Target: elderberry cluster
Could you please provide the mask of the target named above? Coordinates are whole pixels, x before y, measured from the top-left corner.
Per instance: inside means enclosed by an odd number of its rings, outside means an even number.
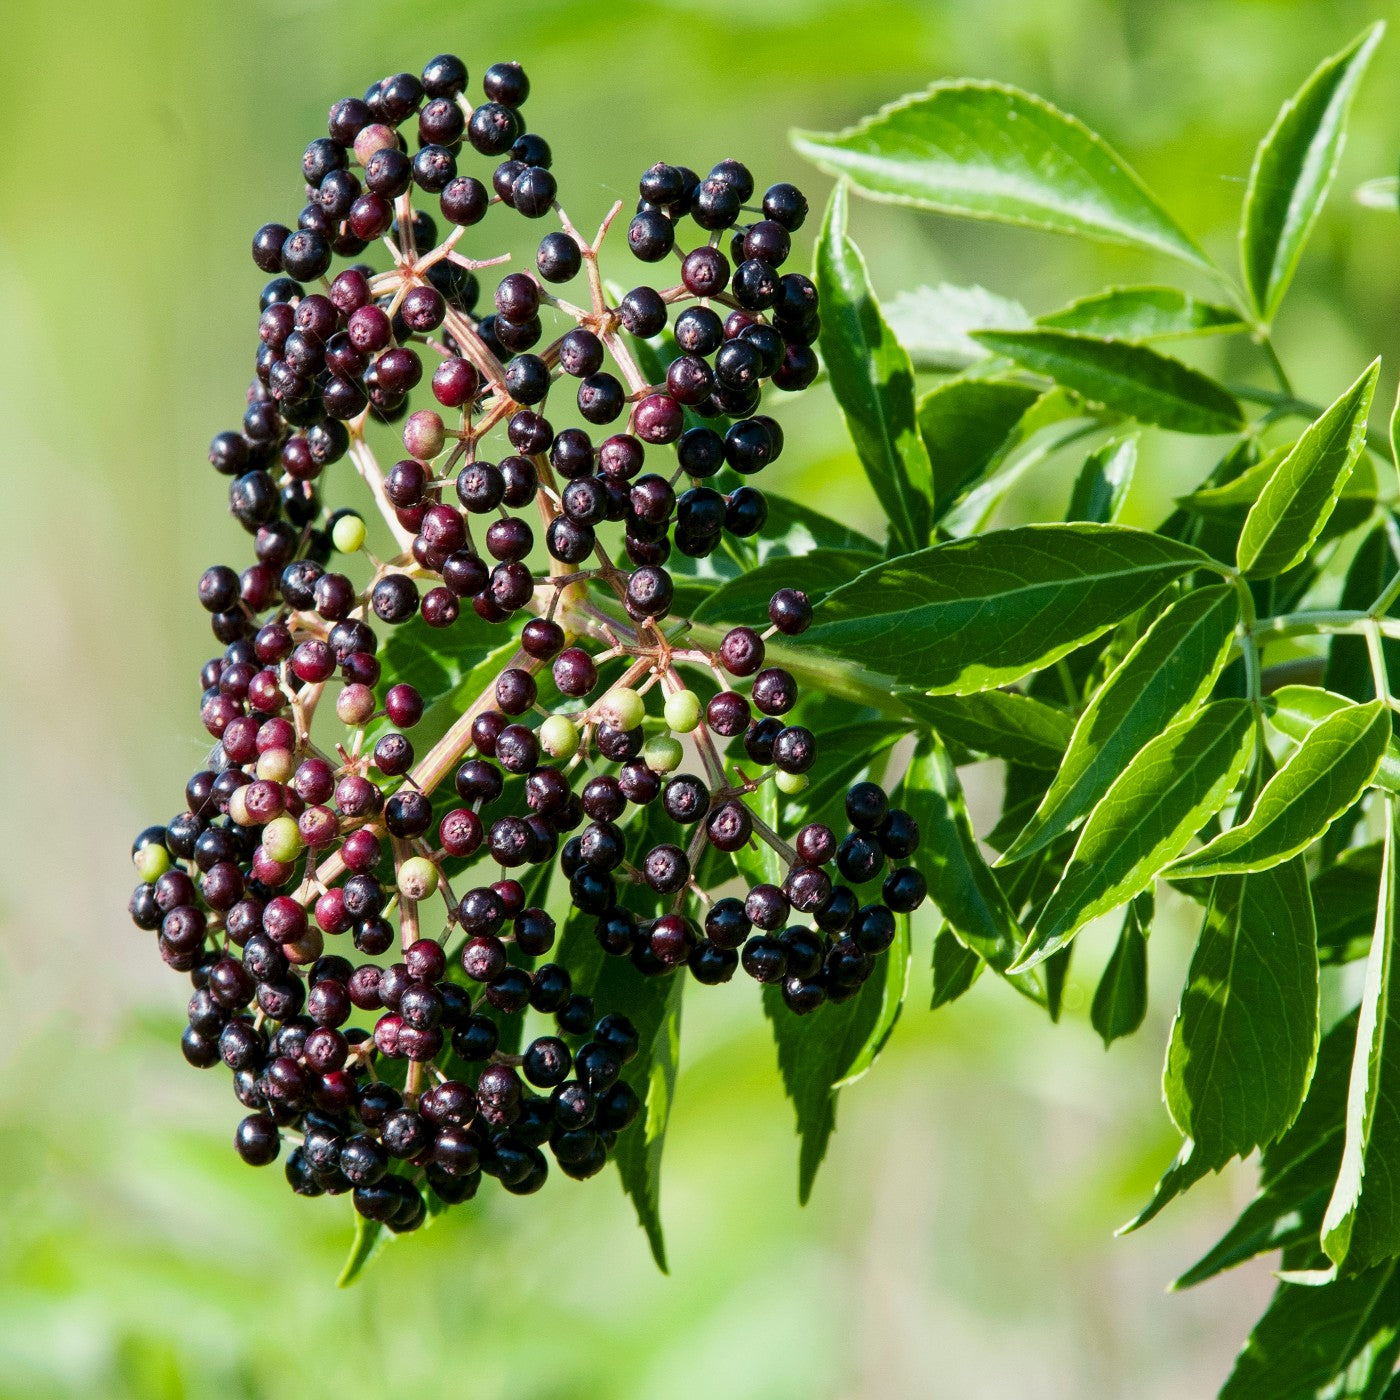
[[[756,204],[749,170],[725,159],[706,175],[659,162],[643,174],[626,242],[639,260],[680,270],[611,299],[597,257],[616,208],[588,243],[559,206],[549,143],[524,127],[528,80],[517,63],[488,67],[473,106],[462,61],[445,54],[337,103],[300,162],[306,202],[295,225],[263,224],[252,257],[266,274],[243,424],[214,437],[209,460],[230,481],[229,509],[253,538],[253,563],[209,567],[196,590],[223,650],[201,669],[201,719],[215,746],[175,817],[136,838],[132,920],[155,933],[163,961],[193,979],[183,1051],[194,1066],[227,1065],[244,1108],[236,1150],[255,1165],[286,1155],[286,1178],[299,1194],[352,1191],[357,1211],[398,1231],[417,1227],[431,1206],[472,1197],[484,1172],[521,1195],[543,1185],[550,1155],[568,1177],[594,1175],[641,1108],[624,1070],[640,1051],[637,1029],[614,1007],[596,1006],[557,960],[549,878],[560,871],[573,921],[642,974],[725,982],[739,965],[801,1014],[855,995],[926,890],[910,858],[919,830],[872,782],[850,788],[845,834],[811,821],[788,844],[746,800],[766,783],[795,796],[818,758],[814,733],[786,718],[799,701],[792,671],[766,662],[766,641],[801,636],[813,611],[800,589],[774,593],[765,630],[735,626],[706,649],[672,623],[671,553],[694,559],[763,530],[768,504],[749,478],[781,455],[783,432],[760,408],[765,386],[795,392],[814,379],[819,313],[814,283],[782,268],[808,207],[794,186],[773,184]],[[476,694],[450,708],[421,754],[411,735],[429,704],[417,685],[387,676],[383,634],[412,622],[459,632],[468,648],[497,628],[513,651]],[[534,272],[505,272],[484,306],[479,275],[502,259],[467,255],[466,236],[497,208],[562,223],[539,242]],[[321,475],[347,456],[382,515],[390,546],[377,558],[363,514],[321,504]],[[766,845],[787,873],[729,895],[734,853]],[[405,454],[384,471],[369,438],[397,429]],[[458,168],[475,154],[497,162],[482,180]],[[555,1023],[527,1041],[522,1025],[530,1011]],[[426,367],[434,407],[413,407]],[[547,290],[580,280],[577,301]],[[882,879],[878,901],[856,893]],[[431,195],[439,218],[413,204]]]

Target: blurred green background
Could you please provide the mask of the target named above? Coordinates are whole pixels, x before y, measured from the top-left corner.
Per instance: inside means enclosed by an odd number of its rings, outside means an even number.
[[[192,588],[203,566],[245,550],[203,453],[211,433],[235,421],[248,375],[260,277],[246,255],[249,234],[265,218],[295,218],[298,156],[334,98],[449,48],[477,73],[497,58],[524,61],[535,85],[527,115],[553,143],[565,201],[580,226],[594,222],[652,160],[749,160],[761,184],[794,177],[821,203],[827,185],[786,149],[789,125],[831,129],[940,76],[998,77],[1042,93],[1107,135],[1205,245],[1232,266],[1235,219],[1255,142],[1308,70],[1382,11],[1344,0],[937,1],[748,0],[411,6],[400,0],[9,1],[0,8],[0,556],[5,562],[0,1002],[0,1396],[352,1396],[388,1386],[416,1396],[535,1397],[1195,1397],[1211,1394],[1271,1287],[1266,1262],[1176,1298],[1161,1291],[1248,1198],[1250,1168],[1206,1184],[1139,1236],[1113,1241],[1176,1147],[1157,1087],[1165,1035],[1189,946],[1185,922],[1158,924],[1148,1025],[1106,1055],[1087,1023],[1087,1003],[1110,940],[1086,936],[1059,1029],[991,980],[934,1016],[922,967],[885,1060],[841,1101],[839,1129],[808,1209],[795,1205],[796,1143],[754,986],[690,996],[662,1201],[673,1274],[657,1274],[612,1172],[587,1186],[553,1178],[538,1199],[497,1192],[391,1248],[353,1291],[332,1286],[352,1230],[347,1200],[296,1201],[277,1177],[241,1167],[229,1147],[238,1108],[224,1086],[185,1067],[176,1045],[186,991],[126,920],[131,832],[172,812],[207,743],[195,719],[198,664],[212,648]],[[1292,293],[1277,338],[1301,392],[1329,401],[1377,350],[1396,351],[1397,222],[1349,203],[1359,180],[1395,169],[1400,37],[1392,35],[1366,81],[1340,182]],[[979,282],[1041,311],[1110,282],[1173,275],[1139,256],[857,203],[851,220],[883,294],[924,281]],[[871,524],[872,505],[822,390],[793,410],[778,489]],[[1200,464],[1156,451],[1140,472],[1133,513],[1148,520]],[[1017,511],[1062,510],[1063,476],[1025,487]]]

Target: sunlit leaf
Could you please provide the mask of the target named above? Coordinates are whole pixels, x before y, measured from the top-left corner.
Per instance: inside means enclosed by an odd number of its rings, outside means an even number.
[[[1069,941],[1084,924],[1142,892],[1225,802],[1244,768],[1253,744],[1251,706],[1240,700],[1211,701],[1152,740],[1133,758],[1089,816],[1063,876],[1027,940],[1013,971],[1036,965]]]
[[[1367,418],[1379,371],[1379,360],[1375,360],[1358,380],[1305,431],[1289,453],[1279,462],[1248,515],[1238,544],[1237,561],[1241,571],[1256,578],[1280,575],[1300,564],[1326,523],[1365,445]]]
[[[1038,326],[1127,341],[1142,341],[1245,331],[1248,325],[1230,308],[1198,299],[1176,288],[1164,286],[1133,286],[1113,288],[1079,299],[1060,310],[1035,318]]]
[[[1257,149],[1245,198],[1241,230],[1241,260],[1245,285],[1257,314],[1265,322],[1272,320],[1295,270],[1307,238],[1320,213],[1340,161],[1351,102],[1385,26],[1377,22],[1340,53],[1324,61],[1283,108]]]
[[[944,737],[970,750],[1041,768],[1058,768],[1075,723],[1069,714],[1024,694],[993,689],[966,696],[926,696],[917,692],[896,692],[896,698],[918,719],[932,726]]]
[[[1384,854],[1371,950],[1368,959],[1347,1102],[1345,1144],[1336,1186],[1322,1224],[1322,1244],[1329,1257],[1344,1274],[1357,1274],[1400,1254],[1400,1180],[1394,1172],[1400,1157],[1400,980],[1400,958],[1395,957],[1396,891],[1396,816],[1393,798],[1387,802]]]
[[[939,519],[954,500],[984,474],[1012,438],[1013,430],[1040,394],[1035,389],[1012,381],[989,379],[950,380],[924,395],[917,403],[918,424],[932,467],[934,490],[934,518]]]
[[[1137,246],[1205,267],[1209,260],[1106,143],[1077,120],[1035,96],[1004,85],[964,80],[940,83],[890,105],[853,127],[838,133],[793,132],[794,147],[832,175],[846,177],[862,194],[954,215],[1000,221]]]
[[[1277,1138],[1292,1122],[1302,1104],[1313,1067],[1318,1035],[1318,973],[1315,926],[1303,862],[1292,860],[1260,872],[1216,879],[1174,1025],[1164,1078],[1164,1095],[1175,1124],[1213,1167]]]
[[[1271,724],[1282,733],[1295,740],[1302,742],[1321,724],[1333,716],[1354,709],[1354,702],[1320,687],[1301,685],[1287,685],[1275,690],[1264,702]],[[1390,738],[1374,774],[1375,784],[1393,792],[1400,792],[1400,741]]]
[[[1003,971],[1013,959],[1022,933],[1000,885],[980,854],[955,769],[943,745],[931,736],[922,742],[905,779],[901,802],[919,824],[922,839],[913,859],[927,880],[930,898],[959,939],[993,967]]]
[[[846,232],[846,199],[844,186],[838,185],[832,194],[815,257],[815,277],[822,303],[821,351],[835,395],[862,463],[889,521],[892,542],[898,550],[915,550],[928,542],[931,525],[932,478],[929,460],[916,423],[913,372],[908,355],[887,325],[871,289],[863,257]]]
[[[1166,871],[1168,878],[1185,879],[1263,870],[1292,858],[1321,836],[1338,816],[1348,809],[1370,783],[1391,735],[1390,714],[1380,700],[1334,712],[1310,731],[1261,792],[1248,817]]]
[[[1183,1290],[1257,1255],[1316,1237],[1341,1159],[1345,1099],[1355,1037],[1356,1017],[1354,1011],[1325,1034],[1319,1047],[1315,1072],[1303,1105],[1292,1125],[1282,1136],[1262,1150],[1257,1194],[1222,1238],[1172,1286]]]
[[[967,694],[1005,684],[1048,665],[1138,610],[1176,579],[1207,564],[1198,551],[1159,536],[1121,526],[1081,524],[1025,526],[941,544],[873,567],[826,598],[804,643],[885,671],[902,683],[931,693]]]
[[[1015,331],[990,330],[975,333],[974,338],[988,350],[1016,361],[1025,369],[1048,377],[1088,399],[1131,418],[1183,433],[1218,434],[1238,432],[1244,427],[1244,414],[1234,395],[1206,375],[1145,345],[1051,329]]]
[[[1234,589],[1223,585],[1189,592],[1158,617],[1095,694],[1079,720],[1058,772],[1033,816],[1002,859],[1016,860],[1044,847],[1091,810],[1137,752],[1185,710],[1209,694],[1231,646],[1239,611]]]
[[[969,337],[972,330],[1029,327],[1032,318],[1021,304],[977,286],[964,287],[943,283],[899,292],[885,304],[886,319],[901,344],[906,348],[917,371],[955,373],[986,359],[986,351]]]

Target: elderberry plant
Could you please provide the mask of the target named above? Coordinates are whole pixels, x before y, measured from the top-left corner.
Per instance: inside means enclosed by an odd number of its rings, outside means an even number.
[[[1148,942],[1159,902],[1198,908],[1199,938],[1168,1045],[1163,1093],[1184,1145],[1131,1229],[1233,1158],[1261,1154],[1257,1199],[1181,1284],[1282,1249],[1281,1285],[1221,1391],[1228,1397],[1400,1394],[1400,1187],[1400,958],[1395,958],[1400,560],[1396,441],[1368,428],[1380,363],[1361,369],[1328,407],[1298,398],[1271,329],[1339,164],[1347,116],[1379,25],[1315,70],[1260,143],[1243,202],[1240,281],[1221,269],[1098,136],[1039,98],[992,82],[942,82],[838,134],[795,133],[795,147],[838,181],[816,239],[813,276],[787,269],[809,208],[790,183],[757,193],[746,166],[656,164],[643,174],[625,242],[656,274],[624,292],[603,279],[599,253],[620,206],[585,240],[560,207],[549,145],[520,116],[530,86],[518,64],[489,67],[473,107],[463,63],[447,54],[338,103],[301,162],[307,202],[294,227],[264,224],[252,245],[264,273],[254,377],[241,427],[216,435],[210,454],[256,562],[208,569],[197,589],[223,651],[201,670],[201,718],[216,744],[177,817],[138,836],[132,916],[193,986],[183,1051],[195,1066],[227,1065],[245,1113],[234,1140],[249,1163],[281,1162],[298,1193],[350,1193],[361,1221],[347,1279],[382,1240],[476,1194],[484,1175],[518,1194],[616,1162],[660,1263],[659,1172],[688,983],[757,979],[801,1135],[800,1194],[806,1200],[835,1124],[837,1090],[873,1064],[901,1012],[916,922],[929,934],[934,1008],[967,994],[984,970],[1058,1019],[1077,936],[1121,911],[1090,1018],[1106,1045],[1138,1029],[1146,1011]],[[1095,292],[1041,316],[982,288],[921,287],[880,308],[849,228],[849,192],[939,213],[1037,227],[1176,259],[1209,293],[1147,283]],[[825,377],[889,526],[883,541],[748,481],[783,453],[773,400]],[[1122,524],[1143,432],[1217,440],[1216,463],[1152,530]],[[508,211],[549,222],[530,271],[506,270],[485,297],[491,230]],[[1018,524],[1017,484],[1067,458],[1079,467],[1062,519]],[[1003,762],[999,819],[974,832],[959,769],[988,757]],[[1213,352],[1233,383],[1163,350],[1166,342]],[[322,476],[350,487],[374,510],[322,502]],[[1395,181],[1371,181],[1362,202],[1395,209]],[[1341,972],[1324,1022],[1322,971]]]

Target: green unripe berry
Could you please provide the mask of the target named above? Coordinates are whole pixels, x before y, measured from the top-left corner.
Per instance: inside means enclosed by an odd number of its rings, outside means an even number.
[[[285,748],[273,748],[262,753],[257,757],[256,772],[258,778],[283,783],[289,782],[294,773],[297,765],[293,752]]]
[[[147,883],[153,883],[169,870],[172,864],[168,849],[157,842],[152,842],[137,852],[134,861],[140,879]]]
[[[439,881],[438,871],[431,861],[423,857],[410,857],[399,866],[397,876],[397,887],[403,898],[415,901],[426,899],[436,891]]]
[[[302,851],[303,842],[297,821],[288,814],[275,818],[266,825],[263,832],[261,844],[268,857],[280,863],[289,863],[295,861]]]
[[[571,719],[564,714],[552,714],[541,724],[538,734],[540,745],[547,754],[556,759],[567,760],[577,752],[579,745],[579,731]]]
[[[702,712],[699,698],[693,691],[685,690],[667,696],[663,713],[667,724],[672,731],[679,733],[688,733],[694,730],[699,724]]]
[[[647,740],[644,746],[642,756],[648,767],[655,772],[663,774],[674,771],[679,765],[683,757],[682,745],[671,735],[657,735]]]
[[[342,553],[351,554],[358,552],[364,545],[367,533],[364,520],[356,514],[344,514],[337,520],[332,530],[332,541],[336,550]]]
[[[773,779],[779,791],[788,796],[793,796],[801,793],[809,786],[809,780],[806,774],[793,774],[778,770]]]
[[[629,688],[619,687],[608,691],[598,703],[597,714],[612,727],[625,731],[630,730],[641,724],[645,714],[645,706],[641,695]]]

